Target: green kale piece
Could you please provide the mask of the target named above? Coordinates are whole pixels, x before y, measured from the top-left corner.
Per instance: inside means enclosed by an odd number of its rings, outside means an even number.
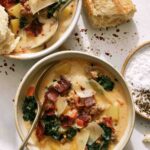
[[[57,140],[61,140],[62,139],[62,135],[61,132],[60,134],[58,130],[60,126],[60,122],[59,118],[55,115],[51,115],[53,116],[44,116],[42,119],[42,120],[44,124],[45,131],[45,135],[50,136],[55,139]]]
[[[31,121],[31,123],[34,119],[36,115],[37,104],[35,98],[32,96],[28,96],[30,97],[25,97],[25,99],[23,103],[22,109],[23,115],[23,119],[26,121]]]
[[[74,128],[72,127],[68,129],[66,133],[66,135],[67,139],[71,141],[73,138],[77,133],[77,128]]]
[[[108,76],[101,75],[103,76],[99,76],[96,80],[106,91],[112,91],[114,87],[115,84],[114,83]]]
[[[87,145],[88,150],[108,150],[109,145],[111,140],[112,133],[112,129],[111,128],[106,126],[104,123],[101,123],[100,125],[104,132],[103,136],[102,134],[101,145],[100,143],[96,143],[96,142],[91,145]]]
[[[112,133],[112,129],[109,127],[108,127],[103,123],[101,124],[100,125],[104,132],[103,136],[102,134],[103,145],[101,146],[101,150],[108,150],[109,144],[111,140]]]
[[[26,17],[21,17],[20,20],[20,27],[21,29],[25,27],[28,23],[28,21]]]
[[[101,150],[101,145],[100,144],[95,142],[96,143],[94,143],[91,145],[87,145],[88,150]]]

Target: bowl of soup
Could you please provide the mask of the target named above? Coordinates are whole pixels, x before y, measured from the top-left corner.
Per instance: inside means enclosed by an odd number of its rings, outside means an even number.
[[[65,51],[63,52],[58,52],[48,56],[36,63],[27,73],[20,84],[15,99],[15,115],[17,130],[22,140],[25,138],[33,122],[37,112],[37,102],[35,98],[35,90],[38,78],[44,69],[49,66],[47,71],[38,83],[38,98],[43,106],[42,113],[36,127],[33,132],[28,145],[28,149],[53,150],[60,150],[58,149],[67,150],[100,150],[104,149],[109,150],[120,150],[124,148],[130,138],[134,127],[135,113],[130,93],[125,81],[119,73],[110,65],[99,58],[82,52],[74,51]]]
[[[0,37],[2,38],[0,50],[0,54],[14,59],[29,59],[38,58],[47,55],[55,50],[63,44],[63,43],[69,36],[73,30],[78,20],[81,11],[82,1],[78,0],[73,0],[69,5],[65,7],[68,0],[37,0],[39,1],[31,0],[12,1],[14,2],[5,0],[0,2],[0,12],[2,13],[1,18],[2,24],[1,26],[5,29],[6,33],[4,32]]]

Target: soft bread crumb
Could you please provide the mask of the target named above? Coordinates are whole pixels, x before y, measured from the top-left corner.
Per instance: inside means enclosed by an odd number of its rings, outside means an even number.
[[[132,18],[136,10],[134,5],[131,0],[83,0],[85,9],[86,12],[89,20],[92,26],[96,28],[103,28],[116,26],[125,22],[126,22]]]
[[[148,134],[144,136],[143,142],[149,142],[150,144],[150,134]]]

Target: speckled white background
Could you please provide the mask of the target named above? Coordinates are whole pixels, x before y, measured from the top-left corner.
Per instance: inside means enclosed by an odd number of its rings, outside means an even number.
[[[134,17],[132,21],[123,25],[119,26],[119,27],[106,30],[93,30],[88,23],[85,16],[83,12],[82,12],[78,23],[74,31],[70,37],[64,45],[68,49],[75,49],[87,52],[98,56],[113,65],[116,69],[120,71],[123,63],[127,55],[131,49],[144,42],[150,40],[150,0],[133,0],[137,7],[137,12]],[[14,104],[13,100],[18,86],[20,82],[24,75],[31,66],[38,60],[23,61],[11,60],[0,56],[0,150],[18,150],[18,145],[19,147],[20,141],[17,132],[15,128],[14,113]],[[150,144],[143,144],[142,140],[145,133],[150,133],[150,123],[137,115],[136,118],[134,131],[132,135],[131,139],[128,144],[124,150],[150,150]],[[87,29],[87,33],[83,30],[80,29]],[[10,69],[10,67],[14,68],[15,70]],[[113,34],[117,35],[118,37],[114,36]]]

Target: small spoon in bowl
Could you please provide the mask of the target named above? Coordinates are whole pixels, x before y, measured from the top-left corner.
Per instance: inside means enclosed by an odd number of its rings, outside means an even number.
[[[24,150],[24,149],[26,146],[28,141],[36,126],[38,122],[41,115],[43,109],[44,101],[42,103],[39,99],[39,98],[38,94],[40,85],[42,80],[45,76],[49,70],[49,69],[53,67],[56,62],[55,62],[51,64],[43,70],[43,71],[39,76],[36,83],[35,87],[35,91],[34,96],[36,100],[37,104],[37,112],[34,120],[29,131],[27,135],[23,141],[23,142],[20,147],[19,150]]]

